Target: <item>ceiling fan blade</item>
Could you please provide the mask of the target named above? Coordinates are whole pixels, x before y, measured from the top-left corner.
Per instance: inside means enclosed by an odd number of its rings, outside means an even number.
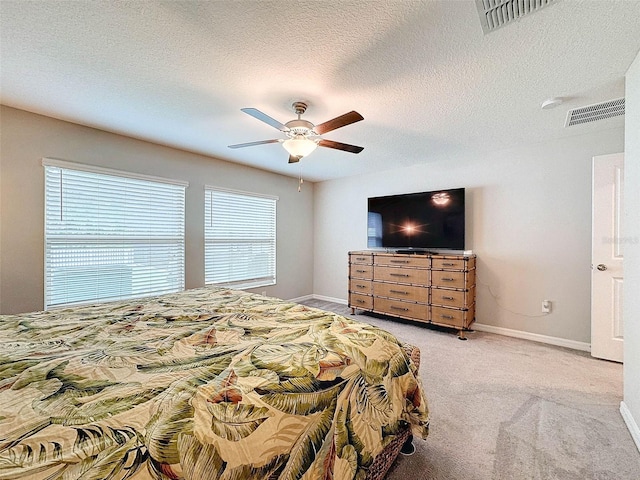
[[[350,111],[352,112],[347,113],[328,121],[318,125],[316,125],[314,129],[316,133],[320,135],[356,122],[360,121],[364,119],[360,114],[354,111]]]
[[[356,146],[338,142],[324,139],[323,139],[318,142],[319,146],[341,150],[356,154],[361,152],[365,147]]]
[[[229,145],[228,148],[236,149],[237,148],[241,148],[258,145],[274,143],[278,143],[281,142],[281,139],[270,139],[272,140],[267,140],[251,142],[239,144]]]
[[[285,132],[290,131],[288,127],[262,112],[254,108],[242,108],[241,111],[248,114],[261,121],[281,131]]]
[[[299,162],[302,157],[290,155],[288,163],[295,163]]]

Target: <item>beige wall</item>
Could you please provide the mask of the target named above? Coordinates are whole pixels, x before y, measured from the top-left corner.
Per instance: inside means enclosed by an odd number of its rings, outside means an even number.
[[[315,240],[314,293],[343,300],[347,299],[347,251],[366,248],[367,197],[459,187],[467,187],[467,249],[472,249],[478,256],[477,323],[561,339],[561,344],[587,349],[590,340],[591,158],[597,155],[623,151],[623,127],[593,133],[506,150],[439,160],[424,159],[429,163],[369,175],[316,183],[315,199]],[[552,314],[541,317],[541,303],[545,298],[553,302]]]
[[[639,53],[626,75],[625,154],[625,198],[624,237],[630,240],[625,246],[624,257],[624,302],[623,306],[624,338],[624,403],[621,408],[631,432],[638,447],[640,450],[640,294],[640,142],[640,55]]]
[[[305,183],[302,192],[298,192],[296,179],[158,145],[2,106],[0,112],[0,313],[11,313],[38,310],[43,308],[44,237],[44,187],[42,157],[49,157],[134,172],[189,181],[186,193],[186,288],[204,285],[204,244],[203,240],[204,188],[206,184],[279,196],[277,207],[277,285],[256,290],[282,298],[293,298],[312,294],[313,202],[313,183]]]

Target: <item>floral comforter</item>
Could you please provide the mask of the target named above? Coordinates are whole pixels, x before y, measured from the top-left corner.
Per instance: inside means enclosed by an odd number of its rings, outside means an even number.
[[[363,479],[374,457],[392,440],[402,425],[411,424],[414,435],[426,437],[428,430],[428,409],[415,368],[397,340],[387,332],[332,313],[243,292],[213,288],[202,288],[153,298],[50,311],[0,317],[0,479],[244,479]]]

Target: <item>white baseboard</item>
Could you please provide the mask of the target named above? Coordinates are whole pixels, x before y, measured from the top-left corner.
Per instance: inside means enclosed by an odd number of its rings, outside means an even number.
[[[634,441],[637,448],[640,452],[640,429],[627,406],[623,400],[620,405],[620,412]]]
[[[588,343],[581,342],[555,337],[538,334],[484,324],[472,323],[471,328],[475,330],[498,334],[518,338],[569,348],[589,352],[591,351],[591,345]]]
[[[343,299],[314,294],[311,294],[299,297],[290,299],[288,301],[297,303],[308,300],[317,300],[331,302],[343,305],[347,305],[348,304],[347,300]]]
[[[312,295],[313,299],[341,304],[342,305],[346,305],[348,304],[347,300],[338,298],[314,294],[315,295]]]
[[[534,341],[538,342],[587,352],[591,352],[591,345],[588,343],[581,342],[555,337],[506,328],[483,324],[473,323],[470,327],[475,330],[498,334],[511,337]],[[338,298],[315,294],[308,295],[292,299],[289,301],[297,302],[314,299],[317,300],[331,302],[343,305],[348,305],[347,300]]]
[[[298,303],[302,301],[311,300],[315,298],[314,295],[310,294],[308,295],[290,299],[286,300],[290,302]]]

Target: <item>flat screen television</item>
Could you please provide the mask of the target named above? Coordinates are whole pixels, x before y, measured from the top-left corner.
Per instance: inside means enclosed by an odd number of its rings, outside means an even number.
[[[368,248],[413,249],[419,250],[438,249],[464,250],[465,246],[465,188],[443,190],[368,198]]]

